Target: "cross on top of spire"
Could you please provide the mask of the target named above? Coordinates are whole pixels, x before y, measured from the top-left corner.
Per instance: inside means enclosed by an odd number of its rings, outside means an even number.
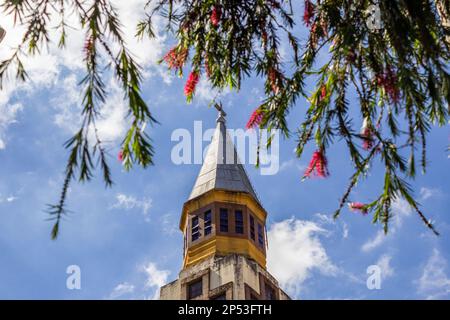
[[[222,105],[219,103],[217,103],[213,106],[218,110],[219,114],[218,117],[216,121],[218,123],[220,122],[225,123],[226,121],[226,117],[227,115],[223,109]]]

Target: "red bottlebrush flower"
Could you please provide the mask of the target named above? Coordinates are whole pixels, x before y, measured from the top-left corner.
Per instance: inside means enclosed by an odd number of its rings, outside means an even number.
[[[327,90],[325,85],[322,85],[321,89],[320,100],[320,101],[324,101],[322,100],[326,99],[327,95]]]
[[[361,129],[361,134],[363,141],[363,149],[368,150],[372,149],[372,148],[374,144],[373,130],[372,129],[368,124],[368,123],[367,119],[364,119],[363,125]]]
[[[317,24],[318,23],[314,22],[313,23],[310,30],[310,44],[312,48],[316,48],[319,40],[320,36],[317,31]]]
[[[386,88],[386,90],[390,98],[394,103],[398,103],[400,99],[400,91],[398,87],[398,79],[396,74],[389,68],[386,74],[386,77],[388,85]]]
[[[366,128],[362,131],[363,143],[363,149],[368,150],[372,149],[374,142],[372,131],[370,128]]]
[[[262,41],[264,45],[266,44],[268,39],[268,35],[266,31],[264,29],[262,32],[261,38],[262,36]]]
[[[94,41],[93,36],[91,36],[85,40],[84,47],[84,51],[86,55],[89,55],[90,53],[93,49],[94,45]]]
[[[184,48],[180,50],[176,47],[173,47],[163,58],[163,59],[167,64],[170,70],[171,69],[178,69],[182,68],[186,60],[188,51]]]
[[[313,174],[318,177],[324,178],[328,176],[329,176],[327,165],[328,164],[327,160],[322,151],[316,150],[318,151],[315,151],[305,172],[304,177],[305,178],[310,178],[312,173]]]
[[[261,123],[263,119],[264,114],[262,110],[259,108],[257,108],[251,115],[246,125],[246,129],[252,129],[258,127]]]
[[[352,202],[348,204],[350,210],[353,211],[359,212],[363,214],[364,215],[368,214],[368,209],[367,211],[366,205],[360,202]]]
[[[390,100],[394,103],[398,103],[400,99],[400,91],[398,87],[398,80],[397,76],[393,70],[389,67],[383,73],[376,75],[376,79],[378,86],[383,87]]]
[[[275,94],[278,94],[279,90],[280,89],[278,85],[279,81],[279,76],[278,71],[272,68],[270,68],[268,73],[268,77],[272,90]]]
[[[118,154],[118,161],[123,162],[124,158],[123,157],[123,150],[120,150]]]
[[[214,27],[216,27],[219,25],[221,18],[222,12],[220,6],[215,5],[212,11],[210,18],[211,22]]]
[[[314,18],[315,13],[315,9],[314,6],[310,0],[305,0],[304,9],[304,13],[303,20],[306,26],[311,26],[312,22],[312,21]]]
[[[188,100],[192,99],[192,97],[195,92],[196,87],[199,81],[199,73],[195,71],[192,71],[189,75],[189,76],[184,88],[184,93]]]

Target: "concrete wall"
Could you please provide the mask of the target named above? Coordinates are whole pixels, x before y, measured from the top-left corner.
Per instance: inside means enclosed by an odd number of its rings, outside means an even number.
[[[226,256],[214,256],[181,271],[178,279],[162,287],[160,298],[162,300],[183,300],[187,299],[187,295],[188,285],[202,277],[202,296],[195,299],[212,299],[218,295],[225,294],[228,300],[244,300],[249,299],[251,292],[254,297],[261,299],[265,299],[265,293],[264,288],[268,285],[273,288],[276,292],[277,299],[290,299],[280,288],[276,279],[254,261],[242,255],[231,254]]]

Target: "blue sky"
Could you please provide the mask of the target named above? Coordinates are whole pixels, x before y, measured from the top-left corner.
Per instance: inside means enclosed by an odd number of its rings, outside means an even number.
[[[109,84],[109,98],[100,121],[101,133],[109,143],[115,186],[106,190],[99,175],[93,182],[82,185],[73,183],[69,196],[69,206],[73,212],[63,223],[58,241],[50,241],[50,224],[44,211],[47,203],[55,203],[59,194],[67,154],[62,146],[76,127],[79,111],[79,90],[76,85],[82,74],[78,50],[82,43],[81,35],[74,34],[69,49],[62,53],[52,49],[41,57],[27,60],[32,82],[25,84],[10,83],[0,94],[0,260],[0,298],[75,299],[139,299],[154,298],[160,285],[176,278],[182,262],[182,235],[177,228],[182,206],[190,193],[200,165],[174,165],[171,160],[171,151],[176,143],[171,141],[171,133],[178,128],[193,129],[194,121],[203,121],[204,129],[215,126],[216,112],[206,106],[213,94],[206,82],[202,81],[193,104],[187,106],[183,93],[184,81],[173,77],[155,62],[170,46],[170,40],[163,35],[156,40],[139,43],[128,41],[146,69],[144,96],[155,116],[161,124],[147,129],[153,139],[156,151],[155,166],[145,170],[138,168],[126,174],[116,157],[126,124],[122,119],[125,111],[119,90],[113,80]],[[428,216],[434,220],[441,236],[435,237],[401,199],[395,205],[395,217],[388,237],[381,234],[381,226],[370,224],[370,216],[365,217],[344,209],[337,222],[330,219],[352,172],[344,146],[339,143],[329,151],[331,177],[325,180],[299,181],[314,149],[311,145],[301,160],[294,158],[295,139],[280,141],[280,173],[264,177],[252,166],[245,167],[268,213],[269,249],[269,269],[293,297],[305,299],[388,299],[450,298],[449,236],[450,228],[448,188],[450,178],[447,149],[449,132],[447,128],[433,128],[429,136],[428,150],[430,165],[426,176],[419,175],[414,183],[416,194]],[[228,128],[243,128],[249,115],[263,96],[261,79],[248,79],[239,93],[224,93],[222,98],[228,117]],[[373,199],[379,187],[380,169],[376,165],[371,176],[357,188],[351,199],[365,202]],[[368,290],[366,268],[375,264],[381,267],[383,277],[381,290]],[[67,290],[66,285],[66,267],[77,264],[81,269],[81,290]],[[136,19],[142,0],[131,0],[127,6],[116,1],[129,28]],[[4,58],[18,39],[17,34],[10,29],[5,42],[0,45],[0,58]],[[292,127],[298,122],[308,102],[300,100],[289,118]],[[0,15],[1,24],[8,29],[12,27],[10,19]]]

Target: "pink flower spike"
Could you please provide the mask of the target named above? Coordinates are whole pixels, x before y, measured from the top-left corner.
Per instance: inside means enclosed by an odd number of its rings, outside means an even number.
[[[365,128],[363,132],[362,131],[363,141],[363,149],[366,150],[371,150],[373,146],[374,142],[373,136],[372,132],[370,128]]]
[[[322,85],[321,89],[320,100],[321,101],[325,100],[325,99],[327,96],[327,90],[325,85]]]
[[[368,209],[367,211],[366,205],[360,202],[352,202],[348,204],[350,210],[355,212],[359,212],[364,215],[367,215],[368,213]]]
[[[170,70],[171,69],[181,69],[185,63],[187,56],[188,51],[187,49],[183,49],[179,50],[177,47],[173,47],[163,58],[163,59],[167,64]]]
[[[278,71],[274,70],[276,69],[271,68],[268,73],[268,77],[272,90],[274,94],[278,94],[280,89],[277,83],[279,82],[279,76]]]
[[[246,129],[253,129],[257,127],[261,124],[264,115],[262,110],[259,108],[258,108],[254,110],[249,119],[246,125]]]
[[[399,90],[398,83],[398,79],[397,74],[393,71],[391,67],[388,66],[386,70],[385,71],[381,73],[376,75],[376,79],[378,86],[383,87],[387,95],[392,103],[397,103],[400,101],[401,95],[400,88]]]
[[[124,158],[123,160],[123,150],[120,150],[118,154],[118,161],[123,162]]]
[[[311,26],[312,22],[312,21],[314,18],[315,13],[315,9],[314,6],[310,0],[305,0],[304,11],[303,21],[307,27]]]
[[[365,118],[361,129],[361,134],[363,141],[363,149],[365,150],[369,150],[373,148],[374,142],[374,134],[372,129],[368,124],[367,118],[366,120]]]
[[[220,6],[215,5],[213,9],[211,15],[210,19],[213,26],[216,27],[219,25],[221,18],[222,13],[221,10]]]
[[[322,151],[316,150],[318,151],[315,151],[305,172],[304,177],[305,178],[310,178],[312,174],[318,177],[325,178],[329,176],[329,173],[327,165],[327,160]]]
[[[198,72],[194,71],[190,73],[188,79],[184,88],[184,93],[188,100],[191,100],[193,95],[195,92],[196,87],[199,81],[199,76]]]

